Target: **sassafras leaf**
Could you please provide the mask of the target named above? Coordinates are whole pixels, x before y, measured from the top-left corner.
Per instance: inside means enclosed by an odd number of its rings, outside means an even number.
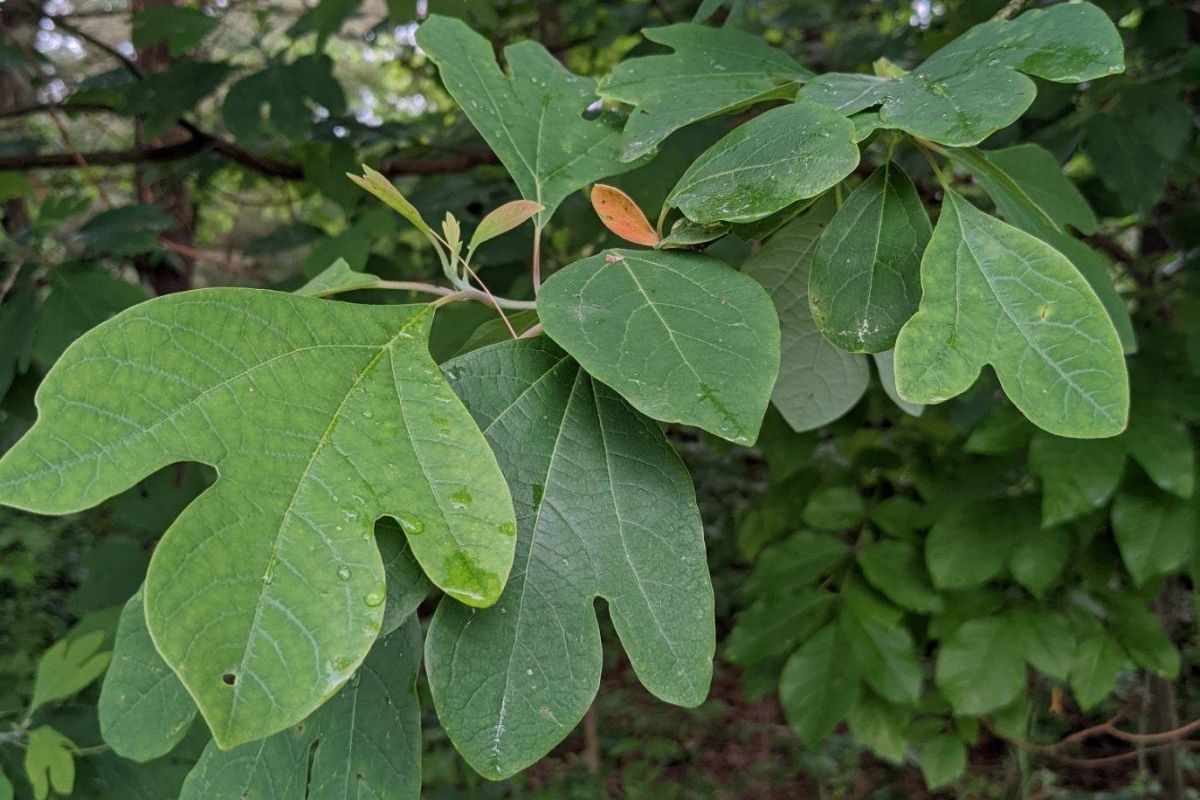
[[[587,120],[582,113],[597,99],[595,80],[570,73],[540,45],[527,40],[505,48],[504,57],[512,74],[506,75],[497,64],[491,44],[460,20],[434,15],[421,25],[416,35],[417,43],[438,66],[443,83],[508,171],[525,199],[543,205],[534,222],[539,228],[545,225],[565,196],[600,179],[630,170],[638,163],[619,161],[620,129],[608,119]]]
[[[713,257],[675,251],[612,250],[577,262],[554,274],[545,284],[538,299],[538,311],[546,332],[592,375],[618,391],[637,409],[658,420],[695,425],[739,444],[752,444],[757,437],[779,366],[779,323],[770,298],[757,283]]]
[[[682,127],[719,114],[731,112],[755,102],[794,95],[800,81],[812,74],[778,49],[768,46],[760,36],[751,35],[731,26],[717,28],[685,23],[642,30],[646,39],[676,51],[670,55],[653,55],[624,61],[600,82],[601,96],[636,106],[623,130],[621,159],[626,162],[655,151],[670,133]]]
[[[901,396],[913,402],[938,403],[964,392],[972,384],[985,364],[991,364],[1011,401],[1036,425],[1058,435],[1088,439],[1116,435],[1126,427],[1129,401],[1128,378],[1120,342],[1106,311],[1088,284],[1066,258],[1041,241],[982,212],[956,194],[950,192],[921,266],[922,297],[920,309],[904,326],[897,341],[895,360],[897,387]]]
[[[184,683],[222,747],[229,747],[276,732],[304,718],[354,672],[381,628],[385,609],[384,567],[372,533],[377,518],[390,515],[405,527],[415,557],[433,581],[461,601],[482,607],[496,601],[511,564],[516,531],[511,501],[493,454],[427,352],[431,306],[357,306],[260,290],[210,289],[165,296],[134,307],[95,328],[69,348],[38,389],[39,418],[33,428],[0,460],[0,503],[44,513],[63,514],[93,506],[168,464],[190,460],[214,465],[221,477],[180,515],[156,548],[146,580],[146,619],[155,645]]]
[[[455,359],[443,368],[491,443],[512,490],[519,524],[518,552],[512,577],[496,606],[480,612],[443,600],[430,626],[426,648],[431,691],[442,723],[460,752],[481,774],[499,780],[536,761],[564,738],[585,714],[596,694],[603,660],[594,604],[596,596],[605,598],[613,624],[640,680],[656,697],[688,707],[701,703],[707,694],[715,645],[713,598],[706,565],[703,531],[689,476],[657,424],[638,413],[612,390],[594,380],[556,346],[544,339],[501,343]]]

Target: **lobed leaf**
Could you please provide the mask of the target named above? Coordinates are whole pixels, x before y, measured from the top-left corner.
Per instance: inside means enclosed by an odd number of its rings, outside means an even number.
[[[421,657],[421,629],[414,616],[403,625],[374,644],[369,655],[344,688],[302,722],[259,742],[250,742],[225,752],[211,742],[181,787],[180,800],[208,800],[212,798],[304,798],[308,800],[347,800],[351,798],[395,798],[399,800],[417,800],[421,793],[421,714],[415,686]]]
[[[1037,95],[1035,85],[1028,75],[1062,83],[1079,83],[1124,71],[1123,47],[1117,29],[1102,10],[1089,3],[1066,3],[1026,12],[1014,20],[997,19],[976,26],[933,55],[913,71],[896,77],[879,77],[857,74],[829,73],[811,79],[800,93],[802,99],[827,105],[849,115],[877,106],[882,127],[898,128],[914,136],[954,146],[974,146],[994,132],[1016,121]]]
[[[510,45],[503,51],[512,75],[505,75],[497,65],[491,44],[458,19],[432,15],[418,29],[416,41],[438,68],[445,87],[506,168],[525,199],[543,205],[534,222],[541,229],[567,195],[602,178],[626,172],[638,164],[619,160],[620,130],[606,118],[591,120],[584,118],[583,111],[596,100],[596,81],[570,73],[540,45],[530,41]]]
[[[1058,435],[1085,438],[1112,436],[1124,430],[1128,414],[1128,378],[1118,336],[1094,292],[1066,258],[1041,241],[978,210],[951,191],[921,265],[922,297],[919,312],[906,323],[897,340],[895,359],[897,387],[901,396],[913,402],[939,403],[968,389],[984,365],[991,363],[1008,397],[1035,425]]]
[[[645,39],[673,49],[672,55],[653,55],[622,61],[599,84],[601,97],[634,105],[621,136],[621,161],[630,161],[654,152],[671,133],[685,126],[723,113],[728,113],[765,100],[794,96],[800,82],[813,74],[781,51],[766,44],[760,36],[752,35],[731,26],[713,28],[695,24],[684,23],[642,30]]]
[[[155,645],[192,694],[220,746],[229,747],[271,734],[302,719],[352,675],[381,628],[385,597],[383,564],[371,534],[377,518],[391,515],[404,527],[417,560],[433,581],[460,601],[480,607],[496,601],[511,564],[516,531],[510,496],[491,451],[427,353],[431,306],[355,306],[260,290],[210,289],[165,296],[132,308],[94,329],[73,345],[44,380],[37,394],[39,417],[33,428],[0,460],[0,503],[43,513],[65,514],[94,505],[168,464],[188,459],[214,465],[221,477],[172,524],[154,552],[146,582],[146,617]]]
[[[712,590],[708,578],[702,525],[687,471],[659,428],[545,339],[511,341],[478,350],[445,364],[445,372],[485,433],[512,488],[519,524],[517,561],[511,580],[495,607],[481,613],[446,600],[440,604],[429,629],[426,652],[430,688],[441,721],[458,750],[479,773],[494,779],[504,778],[533,763],[566,737],[592,705],[599,683],[603,655],[593,601],[605,597],[612,622],[642,683],[658,697],[687,707],[701,703],[707,694],[715,645]]]

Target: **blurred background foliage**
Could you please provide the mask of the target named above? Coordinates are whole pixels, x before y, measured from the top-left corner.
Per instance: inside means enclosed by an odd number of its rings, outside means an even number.
[[[576,73],[600,76],[626,57],[653,51],[640,29],[693,18],[697,0],[643,2],[438,0],[280,2],[135,0],[0,1],[0,299],[0,451],[34,419],[33,394],[46,369],[75,337],[108,316],[149,296],[214,284],[294,289],[338,258],[388,279],[437,279],[438,267],[418,234],[343,177],[364,162],[390,176],[429,220],[453,212],[469,229],[516,190],[440,85],[436,72],[414,43],[415,26],[429,12],[461,16],[496,45],[534,37]],[[1194,2],[1100,0],[1126,38],[1127,72],[1116,78],[1078,87],[1040,82],[1037,103],[1019,123],[993,136],[988,147],[1035,141],[1050,150],[1096,210],[1101,222],[1087,241],[1111,270],[1134,318],[1144,366],[1137,392],[1177,393],[1192,426],[1200,416],[1194,376],[1200,369],[1200,308],[1195,273],[1200,244],[1200,168],[1195,103],[1200,77],[1200,9]],[[756,559],[800,527],[854,532],[885,498],[913,484],[933,508],[937,493],[1025,496],[1037,485],[1025,455],[1032,433],[985,379],[974,391],[921,418],[904,417],[876,386],[846,417],[819,430],[796,435],[772,412],[760,447],[744,450],[686,430],[671,432],[695,477],[706,524],[723,640],[741,613],[770,594],[770,574],[753,579]],[[493,785],[474,775],[454,753],[426,703],[425,794],[430,798],[923,797],[927,793],[914,757],[883,761],[841,729],[818,749],[805,748],[788,727],[776,696],[782,649],[761,657],[735,638],[722,647],[712,698],[695,712],[655,704],[637,685],[617,648],[609,648],[603,690],[587,723],[548,758],[517,778]],[[39,659],[54,642],[101,630],[108,649],[120,606],[138,587],[156,537],[212,477],[201,466],[171,467],[95,510],[59,520],[0,510],[0,726],[20,720],[32,694]],[[1003,0],[734,0],[712,18],[760,34],[814,71],[866,71],[880,57],[909,68],[963,31],[1003,10]],[[1186,748],[1129,754],[1102,739],[1064,757],[1024,751],[982,731],[970,749],[968,770],[943,797],[1180,797],[1199,764]],[[1192,573],[1196,571],[1194,515],[1185,564],[1141,588],[1184,661],[1174,684],[1146,677],[1122,659],[1107,700],[1091,713],[1066,705],[1056,686],[1032,686],[1029,737],[1050,741],[1134,703],[1142,727],[1200,716]],[[140,767],[106,752],[98,735],[95,683],[74,688],[38,714],[75,743],[78,770],[73,797],[166,798],[204,746],[202,731],[165,759]],[[654,161],[614,180],[652,214],[689,162],[738,120],[718,119],[677,133]],[[613,244],[580,192],[563,204],[547,233],[543,256],[551,270]],[[1058,582],[1074,591],[1118,582],[1119,563],[1106,512],[1075,543]],[[502,237],[477,260],[493,290],[511,297],[528,297],[530,233],[525,228]],[[480,304],[458,304],[439,312],[434,344],[438,359],[452,355],[492,313]],[[0,765],[24,798],[23,752],[0,733]],[[728,236],[709,250],[738,265],[756,245]],[[938,189],[922,162],[904,163],[930,200]],[[403,296],[362,293],[364,302],[404,302]],[[1005,584],[994,592],[1001,606],[1013,591]]]

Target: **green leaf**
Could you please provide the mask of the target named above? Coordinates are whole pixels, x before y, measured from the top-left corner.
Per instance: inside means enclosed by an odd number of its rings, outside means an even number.
[[[159,758],[172,750],[186,735],[196,714],[196,707],[179,679],[157,652],[146,623],[143,590],[139,589],[124,606],[120,618],[112,660],[103,683],[98,706],[101,733],[105,742],[121,757],[143,762]]]
[[[221,62],[209,62],[180,59],[172,62],[163,70],[148,73],[131,86],[126,96],[127,112],[141,117],[145,138],[156,138],[171,130],[183,116],[194,109],[205,98],[217,90],[232,70],[231,65]]]
[[[489,345],[512,340],[512,336],[504,321],[497,317],[493,317],[479,325],[471,334],[454,355],[462,355]],[[508,322],[519,336],[540,322],[535,309],[517,311],[507,315]]]
[[[849,712],[859,698],[861,687],[858,665],[838,625],[832,624],[826,626],[801,646],[786,662],[779,680],[779,699],[789,724],[808,747],[815,748]]]
[[[1011,646],[1035,669],[1058,680],[1065,680],[1070,670],[1077,642],[1066,620],[1058,614],[1036,607],[1022,606],[1009,611],[1004,617],[1011,630]]]
[[[879,105],[880,123],[921,138],[956,146],[974,145],[1018,119],[1036,97],[1035,83],[1022,73],[1061,83],[1080,83],[1123,71],[1123,49],[1118,31],[1103,11],[1090,3],[1071,3],[1026,12],[1014,20],[996,19],[976,26],[927,59],[916,70],[897,77],[876,77],[858,74],[829,73],[810,80],[801,93],[801,98],[828,105],[847,115]]]
[[[671,230],[655,245],[659,249],[685,249],[710,242],[720,238],[730,231],[731,227],[728,223],[721,222],[709,224],[703,224],[695,223],[685,217],[680,217],[672,226]]]
[[[48,272],[50,290],[38,310],[34,348],[34,357],[39,363],[48,367],[59,357],[69,344],[85,332],[118,312],[147,299],[147,294],[140,286],[118,278],[102,268],[91,266],[70,270],[64,264]]]
[[[848,716],[850,732],[856,741],[884,760],[898,765],[904,762],[907,746],[907,733],[911,718],[911,709],[907,706],[891,703],[868,691],[863,691],[859,695]]]
[[[786,654],[808,638],[830,618],[835,602],[835,596],[825,591],[802,590],[778,599],[759,600],[741,612],[725,643],[725,656],[730,662],[741,665],[753,665],[774,657]]]
[[[812,318],[808,298],[810,268],[818,240],[834,211],[833,203],[822,201],[806,214],[778,231],[760,250],[745,261],[741,270],[761,284],[771,296],[777,310],[781,328],[780,367],[772,396],[773,402],[793,430],[804,431],[819,427],[842,416],[859,401],[869,385],[869,370],[865,358],[845,352],[825,339]]]
[[[12,783],[4,773],[3,770],[0,770],[0,800],[13,800],[14,796],[14,789]]]
[[[933,791],[949,785],[964,773],[967,765],[967,755],[966,748],[961,739],[952,733],[943,733],[926,742],[921,748],[919,760],[921,769],[927,788]]]
[[[514,229],[544,209],[540,204],[526,200],[515,200],[504,204],[489,212],[480,222],[473,233],[468,246],[468,254],[472,253],[478,246],[505,233]]]
[[[180,56],[192,51],[219,23],[219,17],[208,15],[198,9],[184,6],[163,5],[148,7],[133,16],[132,40],[134,47],[141,49],[165,41],[171,56]]]
[[[921,555],[916,545],[906,542],[884,539],[870,543],[858,553],[858,563],[868,581],[891,600],[904,608],[921,613],[938,613],[942,608],[942,600],[933,590]]]
[[[1003,618],[991,617],[970,620],[962,624],[941,643],[936,660],[935,682],[958,714],[979,715],[1004,707],[1014,701],[1024,689],[1026,675],[1024,659],[1019,648],[1013,646],[1013,630]]]
[[[1081,710],[1088,711],[1104,700],[1115,687],[1117,676],[1123,660],[1123,654],[1117,640],[1103,627],[1096,625],[1079,639],[1070,670],[1070,685]]]
[[[1014,579],[1039,599],[1056,585],[1069,557],[1070,537],[1065,529],[1058,527],[1040,528],[1035,526],[1020,529],[1016,533],[1017,542],[1008,562],[1009,569]]]
[[[1120,438],[1129,455],[1160,489],[1185,499],[1193,496],[1196,453],[1187,424],[1156,403],[1148,402],[1134,408],[1127,432]]]
[[[79,229],[77,236],[79,243],[100,253],[115,255],[133,255],[159,249],[158,234],[174,229],[180,224],[162,206],[155,204],[121,206],[103,211],[91,218]]]
[[[753,572],[747,580],[744,588],[749,594],[766,597],[773,597],[792,590],[796,587],[814,583],[841,563],[849,555],[849,546],[839,538],[829,534],[803,531],[793,535],[783,542],[766,548],[760,553]]]
[[[1095,232],[1097,221],[1094,213],[1083,196],[1070,180],[1064,176],[1053,154],[1036,144],[1021,144],[1009,148],[986,151],[975,149],[954,149],[947,151],[949,156],[969,170],[995,203],[999,213],[1013,225],[1034,235],[1047,231],[1062,231],[1068,224],[1087,236]]]
[[[964,452],[988,455],[1001,455],[1023,451],[1029,443],[1036,430],[1021,413],[1006,403],[992,409],[979,425],[974,428],[963,446]]]
[[[1042,526],[1052,526],[1066,522],[1106,505],[1118,486],[1124,466],[1125,456],[1119,439],[1081,440],[1063,438],[1040,432],[1033,437],[1029,452],[1029,465],[1042,481]]]
[[[346,101],[340,83],[333,77],[333,60],[322,52],[299,57],[289,63],[273,60],[260,70],[245,76],[230,86],[221,108],[222,116],[230,131],[239,142],[252,143],[261,138],[274,135],[293,140],[307,139],[312,125],[312,104],[321,106],[336,116],[345,111]]]
[[[1174,680],[1179,674],[1181,663],[1180,653],[1167,634],[1159,617],[1144,606],[1142,602],[1130,594],[1110,593],[1103,599],[1110,616],[1110,630],[1134,662],[1168,680]]]
[[[566,196],[598,180],[625,172],[637,164],[619,161],[620,131],[610,119],[587,120],[582,112],[597,99],[595,80],[571,74],[539,44],[527,40],[505,48],[504,55],[512,75],[503,74],[496,62],[491,43],[459,20],[435,15],[422,24],[415,36],[418,44],[438,67],[444,85],[508,171],[524,199],[537,202],[545,208],[535,218],[535,226],[542,229]]]
[[[74,789],[76,768],[72,752],[76,749],[74,743],[54,728],[44,724],[29,731],[26,746],[24,766],[36,800],[47,800],[51,789],[57,794],[70,797]]]
[[[339,258],[326,269],[295,291],[295,294],[302,296],[323,297],[345,292],[374,288],[380,284],[381,279],[373,274],[356,271],[351,268],[345,259]]]
[[[1128,414],[1128,381],[1121,346],[1112,324],[1092,289],[1066,258],[1037,239],[983,213],[951,191],[921,266],[923,296],[919,312],[903,327],[896,345],[896,379],[901,396],[913,402],[938,403],[962,393],[973,383],[984,365],[991,363],[1008,397],[1035,425],[1058,435],[1092,439],[1114,435],[1124,430]]]
[[[1125,299],[1118,291],[1114,282],[1114,270],[1108,259],[1084,243],[1064,233],[1048,233],[1040,237],[1068,258],[1096,293],[1113,323],[1126,355],[1138,352],[1138,346],[1129,309]]]
[[[723,221],[743,223],[762,219],[800,200],[817,196],[845,178],[858,165],[859,153],[854,137],[854,125],[839,114],[824,106],[804,101],[799,101],[762,113],[725,136],[696,159],[671,191],[666,201],[696,223]]]
[[[1148,489],[1127,491],[1118,494],[1112,506],[1111,516],[1113,532],[1124,563],[1135,583],[1140,587],[1156,576],[1167,574],[1181,567],[1196,551],[1197,535],[1200,530],[1195,504],[1184,501],[1170,495]]]
[[[647,40],[671,48],[675,53],[630,59],[619,64],[600,82],[601,97],[634,105],[621,136],[621,161],[630,161],[654,152],[672,132],[693,123],[770,99],[789,98],[795,95],[799,82],[812,74],[779,50],[767,45],[763,38],[731,27],[715,28],[685,23],[641,30]]]
[[[161,297],[124,312],[82,337],[53,368],[38,390],[39,421],[0,461],[0,503],[44,513],[65,514],[94,505],[165,465],[188,459],[214,465],[221,476],[167,531],[154,553],[146,583],[146,618],[156,646],[192,694],[220,745],[227,747],[267,735],[297,722],[340,687],[362,660],[383,622],[385,585],[380,554],[370,535],[376,518],[390,515],[404,526],[416,558],[433,581],[463,603],[484,607],[497,599],[511,564],[516,528],[509,493],[487,444],[427,353],[431,306],[360,306],[258,290],[207,289]]]
[[[31,712],[45,705],[73,695],[85,688],[103,674],[110,661],[111,651],[100,651],[106,637],[104,631],[94,631],[89,633],[68,635],[53,644],[38,660],[37,674],[30,706]]]
[[[224,752],[212,741],[182,786],[179,800],[206,800],[218,798],[307,798],[311,800],[344,800],[348,798],[395,798],[399,800],[418,800],[421,786],[420,709],[415,686],[421,657],[421,630],[415,616],[392,634],[376,642],[360,668],[338,693],[302,722],[261,741],[252,742]]]
[[[547,335],[573,356],[591,375],[617,390],[637,409],[657,420],[694,425],[740,444],[751,445],[757,437],[779,366],[778,320],[768,295],[751,279],[710,256],[670,251],[610,250],[562,268],[545,283],[538,298],[538,311]]]
[[[915,703],[919,696],[923,677],[921,667],[915,656],[913,640],[907,629],[897,623],[879,618],[848,604],[838,616],[839,627],[857,661],[864,680],[873,690],[886,699],[898,703]]]
[[[852,527],[862,522],[865,517],[865,508],[862,498],[851,486],[834,486],[815,491],[803,508],[802,517],[805,524],[819,530],[841,531]]]
[[[960,504],[949,509],[930,529],[926,545],[926,561],[935,586],[941,589],[956,589],[977,586],[998,575],[1004,568],[1018,541],[1015,531],[1039,527],[1034,507],[1019,501],[990,500]]]
[[[925,409],[924,405],[909,402],[900,396],[895,386],[894,350],[889,350],[872,354],[881,387],[892,402],[905,413],[911,416],[918,417],[922,416]]]
[[[495,607],[478,613],[451,601],[440,604],[428,633],[426,669],[439,718],[458,750],[477,771],[492,779],[505,778],[540,758],[570,733],[594,700],[602,665],[600,633],[593,604],[597,596],[604,597],[617,632],[641,681],[656,697],[690,707],[706,699],[715,643],[712,591],[707,571],[702,525],[687,471],[655,423],[637,413],[610,389],[592,380],[578,365],[545,338],[498,344],[453,360],[443,368],[487,437],[509,482],[518,512],[518,553],[512,579]]]
[[[1001,736],[1008,739],[1027,740],[1031,709],[1027,695],[1022,695],[1013,703],[992,713],[990,717],[991,727]]]
[[[851,193],[825,229],[814,255],[809,287],[809,301],[814,320],[827,339],[846,351],[880,353],[892,348],[903,323],[916,311],[920,297],[919,272],[922,255],[933,231],[915,187],[900,167],[888,161]]]

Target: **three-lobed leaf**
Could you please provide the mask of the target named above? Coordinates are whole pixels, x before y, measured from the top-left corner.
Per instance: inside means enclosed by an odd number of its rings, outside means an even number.
[[[625,172],[637,163],[619,161],[620,130],[607,119],[586,120],[582,112],[597,99],[595,80],[571,74],[541,45],[528,41],[509,46],[503,51],[512,75],[505,75],[496,63],[491,44],[460,20],[434,15],[422,24],[416,35],[417,43],[437,65],[444,85],[508,171],[524,199],[543,205],[534,223],[541,229],[567,195],[602,178]]]
[[[600,82],[601,97],[634,105],[621,136],[621,161],[630,161],[653,152],[674,130],[716,115],[731,112],[757,102],[794,95],[800,82],[812,74],[781,51],[767,45],[762,38],[729,26],[715,28],[686,23],[642,30],[644,38],[672,49],[671,55],[652,55],[624,61]]]
[[[968,389],[986,363],[992,365],[1009,399],[1036,425],[1054,434],[1082,438],[1113,436],[1125,429],[1129,402],[1128,379],[1118,335],[1093,290],[1064,256],[1034,237],[981,212],[958,195],[950,191],[921,266],[922,297],[919,311],[902,328],[895,351],[896,380],[900,395],[913,402],[939,403]]]
[[[384,566],[371,534],[376,518],[390,515],[404,526],[416,559],[434,582],[464,603],[481,606],[495,602],[510,568],[516,532],[509,491],[486,441],[427,353],[430,306],[356,306],[257,290],[211,289],[166,296],[135,307],[94,329],[70,348],[38,388],[38,422],[0,461],[0,503],[45,513],[67,513],[92,506],[166,465],[187,459],[215,465],[220,479],[181,514],[154,551],[146,584],[146,617],[155,645],[191,692],[220,745],[227,747],[271,734],[301,719],[341,686],[365,656],[384,619]]]
[[[1117,29],[1102,10],[1089,3],[1063,3],[1047,9],[1028,11],[1014,20],[997,19],[976,26],[933,55],[912,72],[893,77],[878,77],[859,74],[828,73],[809,80],[799,97],[830,106],[847,115],[878,106],[880,126],[900,129],[914,136],[954,146],[976,145],[989,135],[1017,120],[1033,101],[1037,90],[1029,75],[1057,82],[1077,83],[1110,75],[1123,71],[1123,47]]]
[[[610,250],[562,268],[546,282],[538,298],[538,312],[547,335],[570,354],[594,377],[615,389],[637,409],[658,420],[695,425],[739,444],[752,444],[757,437],[779,367],[779,323],[770,298],[756,282],[718,260],[705,255],[667,251]]]
[[[450,361],[443,368],[494,450],[512,489],[519,527],[516,562],[511,579],[496,606],[478,612],[451,601],[439,604],[426,643],[427,673],[440,720],[460,752],[482,775],[503,779],[537,760],[563,739],[587,712],[597,691],[602,663],[600,634],[593,605],[597,595],[606,599],[612,622],[642,683],[659,698],[681,705],[698,705],[707,695],[715,643],[712,591],[707,571],[702,525],[687,471],[656,424],[592,378],[552,343],[540,338],[496,344]]]

